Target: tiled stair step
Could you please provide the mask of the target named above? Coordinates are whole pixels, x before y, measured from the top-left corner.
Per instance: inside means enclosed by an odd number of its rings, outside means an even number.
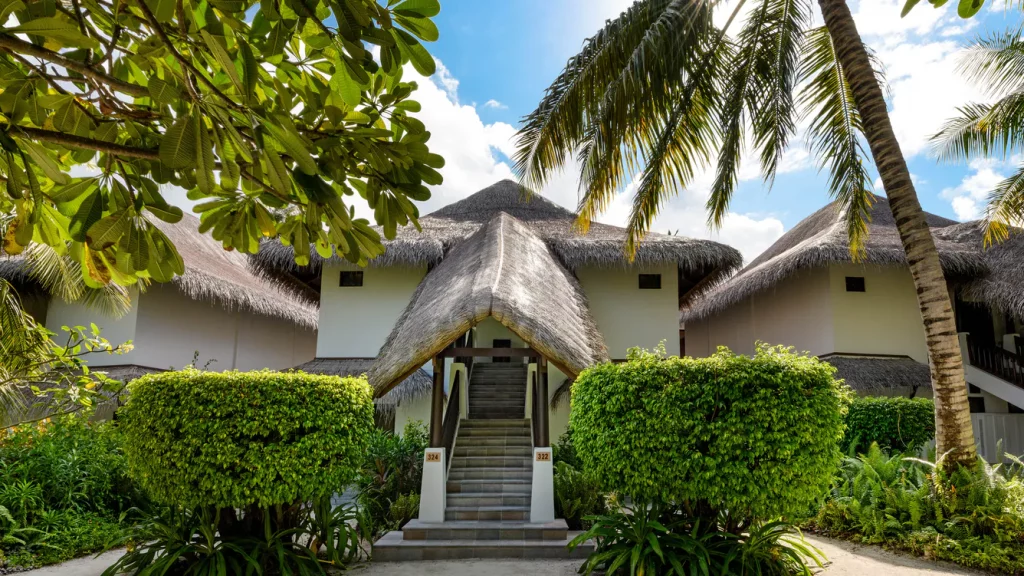
[[[470,411],[470,415],[477,418],[487,418],[491,417],[496,418],[505,418],[524,415],[524,409],[521,408],[517,409],[497,409],[493,410],[483,409],[474,409]]]
[[[415,518],[404,526],[402,532],[405,540],[435,541],[440,540],[498,540],[565,541],[568,534],[567,523],[561,519],[548,523],[467,521],[456,521],[440,523],[424,523]]]
[[[500,436],[470,436],[460,435],[456,442],[456,448],[462,447],[509,446],[507,447],[520,446],[532,446],[532,440],[529,435],[519,436],[510,436],[506,437]]]
[[[460,421],[460,428],[478,428],[482,427],[497,428],[513,428],[518,427],[529,428],[530,422],[525,419],[492,419],[484,420],[464,419]]]
[[[483,506],[461,507],[445,507],[445,521],[505,521],[522,522],[528,520],[530,511],[529,506]]]
[[[475,396],[471,395],[470,401],[471,406],[481,404],[508,404],[515,403],[521,406],[525,406],[525,395],[511,396],[495,396],[491,397],[480,395],[482,396]]]
[[[453,457],[457,459],[461,457],[480,457],[484,456],[491,457],[515,457],[530,458],[532,454],[532,448],[528,446],[517,446],[507,447],[503,446],[483,447],[474,447],[456,446]]]
[[[529,437],[529,429],[524,427],[509,428],[487,427],[472,428],[460,429],[458,435],[459,439],[470,436],[512,437]]]
[[[451,464],[451,468],[455,470],[478,468],[492,468],[499,467],[515,469],[525,469],[531,466],[530,458],[526,457],[484,456],[469,456],[465,457],[455,457]]]
[[[447,499],[447,507],[460,509],[465,508],[494,507],[506,506],[523,507],[529,506],[531,497],[529,494],[515,493],[510,494],[500,493],[476,493],[464,492],[448,494]]]
[[[592,542],[581,545],[571,552],[565,546],[580,533],[568,532],[565,540],[498,540],[482,542],[478,540],[405,540],[398,530],[385,535],[373,545],[373,561],[380,562],[432,560],[481,559],[522,559],[533,560],[556,559],[584,559],[595,549]]]
[[[470,468],[456,469],[452,468],[449,472],[448,478],[450,481],[465,480],[489,480],[495,482],[500,482],[508,480],[532,480],[532,470],[529,468],[517,469],[495,468]]]
[[[504,478],[499,480],[467,479],[469,480],[449,480],[446,485],[446,489],[449,494],[464,493],[489,493],[512,494],[523,494],[527,495],[531,494],[532,488],[532,479],[514,479]]]

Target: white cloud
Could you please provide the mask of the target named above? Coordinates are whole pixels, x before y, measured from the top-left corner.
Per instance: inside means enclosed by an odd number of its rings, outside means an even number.
[[[943,198],[949,200],[958,219],[962,221],[978,219],[983,216],[988,195],[1006,176],[1002,171],[1005,163],[996,160],[986,159],[973,160],[969,165],[970,172],[957,186],[945,188],[939,195]]]
[[[495,99],[491,99],[484,103],[484,108],[490,108],[503,110],[508,108],[508,106]]]

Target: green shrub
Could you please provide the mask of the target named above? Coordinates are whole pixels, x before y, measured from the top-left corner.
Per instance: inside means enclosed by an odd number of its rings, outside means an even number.
[[[931,399],[921,398],[910,399],[903,397],[858,397],[852,402],[846,419],[847,429],[845,440],[845,451],[864,452],[874,441],[885,451],[905,453],[916,453],[929,441],[933,439],[935,431],[934,416],[934,404]]]
[[[120,414],[126,440],[125,448],[131,473],[150,496],[159,502],[193,508],[201,506],[240,508],[256,505],[263,507],[302,500],[340,490],[355,478],[372,429],[374,411],[370,389],[364,379],[264,371],[215,373],[188,369],[145,376],[131,383],[129,399]]]
[[[427,430],[420,421],[408,422],[402,436],[376,428],[370,438],[358,480],[360,513],[360,527],[372,539],[387,531],[398,529],[410,519],[418,515],[419,495],[421,487],[424,452],[428,444]]]
[[[577,456],[572,437],[572,428],[563,433],[556,442],[552,444],[552,449],[553,455],[552,457],[553,463],[564,462],[574,468],[579,469],[581,465]]]
[[[554,462],[554,472],[553,483],[556,518],[565,518],[570,530],[578,530],[589,527],[590,523],[584,520],[585,517],[604,513],[606,508],[604,495],[600,491],[596,482],[590,477],[571,466],[568,462],[559,460]]]
[[[833,378],[834,368],[812,357],[799,356],[786,349],[760,345],[754,357],[736,355],[723,348],[710,358],[667,358],[633,349],[626,363],[598,365],[582,372],[572,388],[571,426],[576,450],[585,471],[594,475],[603,490],[625,494],[641,502],[684,503],[710,517],[725,511],[737,522],[801,513],[825,493],[841,457],[838,445],[843,435],[843,418],[849,395],[848,389]]]

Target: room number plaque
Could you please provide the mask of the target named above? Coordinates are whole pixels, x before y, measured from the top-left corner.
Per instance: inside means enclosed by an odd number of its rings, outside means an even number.
[[[536,455],[536,461],[541,462],[545,462],[550,461],[551,457],[551,452],[538,452]]]
[[[425,462],[441,462],[441,454],[438,452],[427,452],[425,455]]]

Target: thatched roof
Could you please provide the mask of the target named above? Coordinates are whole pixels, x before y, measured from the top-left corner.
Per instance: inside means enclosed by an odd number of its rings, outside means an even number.
[[[535,235],[548,245],[561,263],[570,269],[585,266],[621,267],[628,264],[623,249],[627,234],[624,228],[596,223],[592,224],[587,234],[582,235],[574,229],[575,214],[537,194],[527,195],[525,189],[512,180],[503,180],[464,199],[444,207],[420,219],[422,233],[411,226],[400,228],[395,239],[384,242],[386,249],[384,254],[370,262],[371,267],[433,265],[442,260],[451,249],[474,233],[500,213],[512,216],[530,228]],[[726,276],[739,267],[743,259],[737,250],[717,242],[661,234],[652,232],[642,241],[634,263],[638,265],[677,264],[686,275],[697,278]],[[276,241],[264,242],[255,260],[256,266],[271,276],[290,274],[307,277],[318,274],[324,260],[311,248],[309,268],[295,266],[293,249]],[[342,261],[336,255],[332,261]]]
[[[432,393],[432,377],[421,369],[413,373],[384,396],[376,399],[375,404],[378,412],[393,413],[398,404],[405,401],[417,399]],[[364,375],[368,372],[375,359],[371,358],[316,358],[293,369],[314,374],[334,375],[343,377]]]
[[[554,256],[535,228],[506,213],[499,213],[451,251],[423,280],[383,346],[368,375],[377,397],[383,395],[477,323],[492,316],[566,373],[574,376],[588,366],[607,359],[607,351],[590,313],[586,298],[577,280]]]
[[[845,380],[847,385],[857,392],[869,393],[902,388],[931,387],[931,381],[929,367],[906,356],[872,356],[830,354],[819,357],[837,369],[836,377]]]
[[[986,267],[986,272],[959,284],[960,294],[968,299],[987,303],[991,307],[1006,312],[1019,319],[1024,319],[1024,230],[1012,229],[1011,236],[1006,240],[984,249],[984,237],[985,225],[984,221],[973,221],[946,227],[933,233],[942,241],[974,247]]]
[[[179,223],[171,224],[156,220],[155,224],[175,245],[185,264],[185,273],[174,278],[173,283],[181,292],[190,298],[215,304],[229,310],[237,310],[287,320],[310,329],[316,329],[318,317],[317,306],[296,296],[294,290],[285,289],[280,282],[269,280],[254,272],[247,256],[236,251],[227,251],[209,235],[198,233],[199,219],[190,214],[185,214]],[[24,283],[28,280],[23,259],[19,257],[0,256],[0,276],[13,282]]]
[[[733,277],[696,299],[684,312],[682,318],[683,322],[701,319],[721,311],[755,294],[769,289],[800,270],[836,263],[851,262],[848,236],[843,217],[837,202],[833,202],[803,220]],[[986,273],[986,267],[980,254],[981,244],[958,237],[944,236],[938,232],[958,223],[933,214],[926,214],[926,220],[932,230],[944,270],[948,278],[970,278]],[[906,258],[887,199],[875,195],[872,208],[864,263],[882,265],[905,264]]]

